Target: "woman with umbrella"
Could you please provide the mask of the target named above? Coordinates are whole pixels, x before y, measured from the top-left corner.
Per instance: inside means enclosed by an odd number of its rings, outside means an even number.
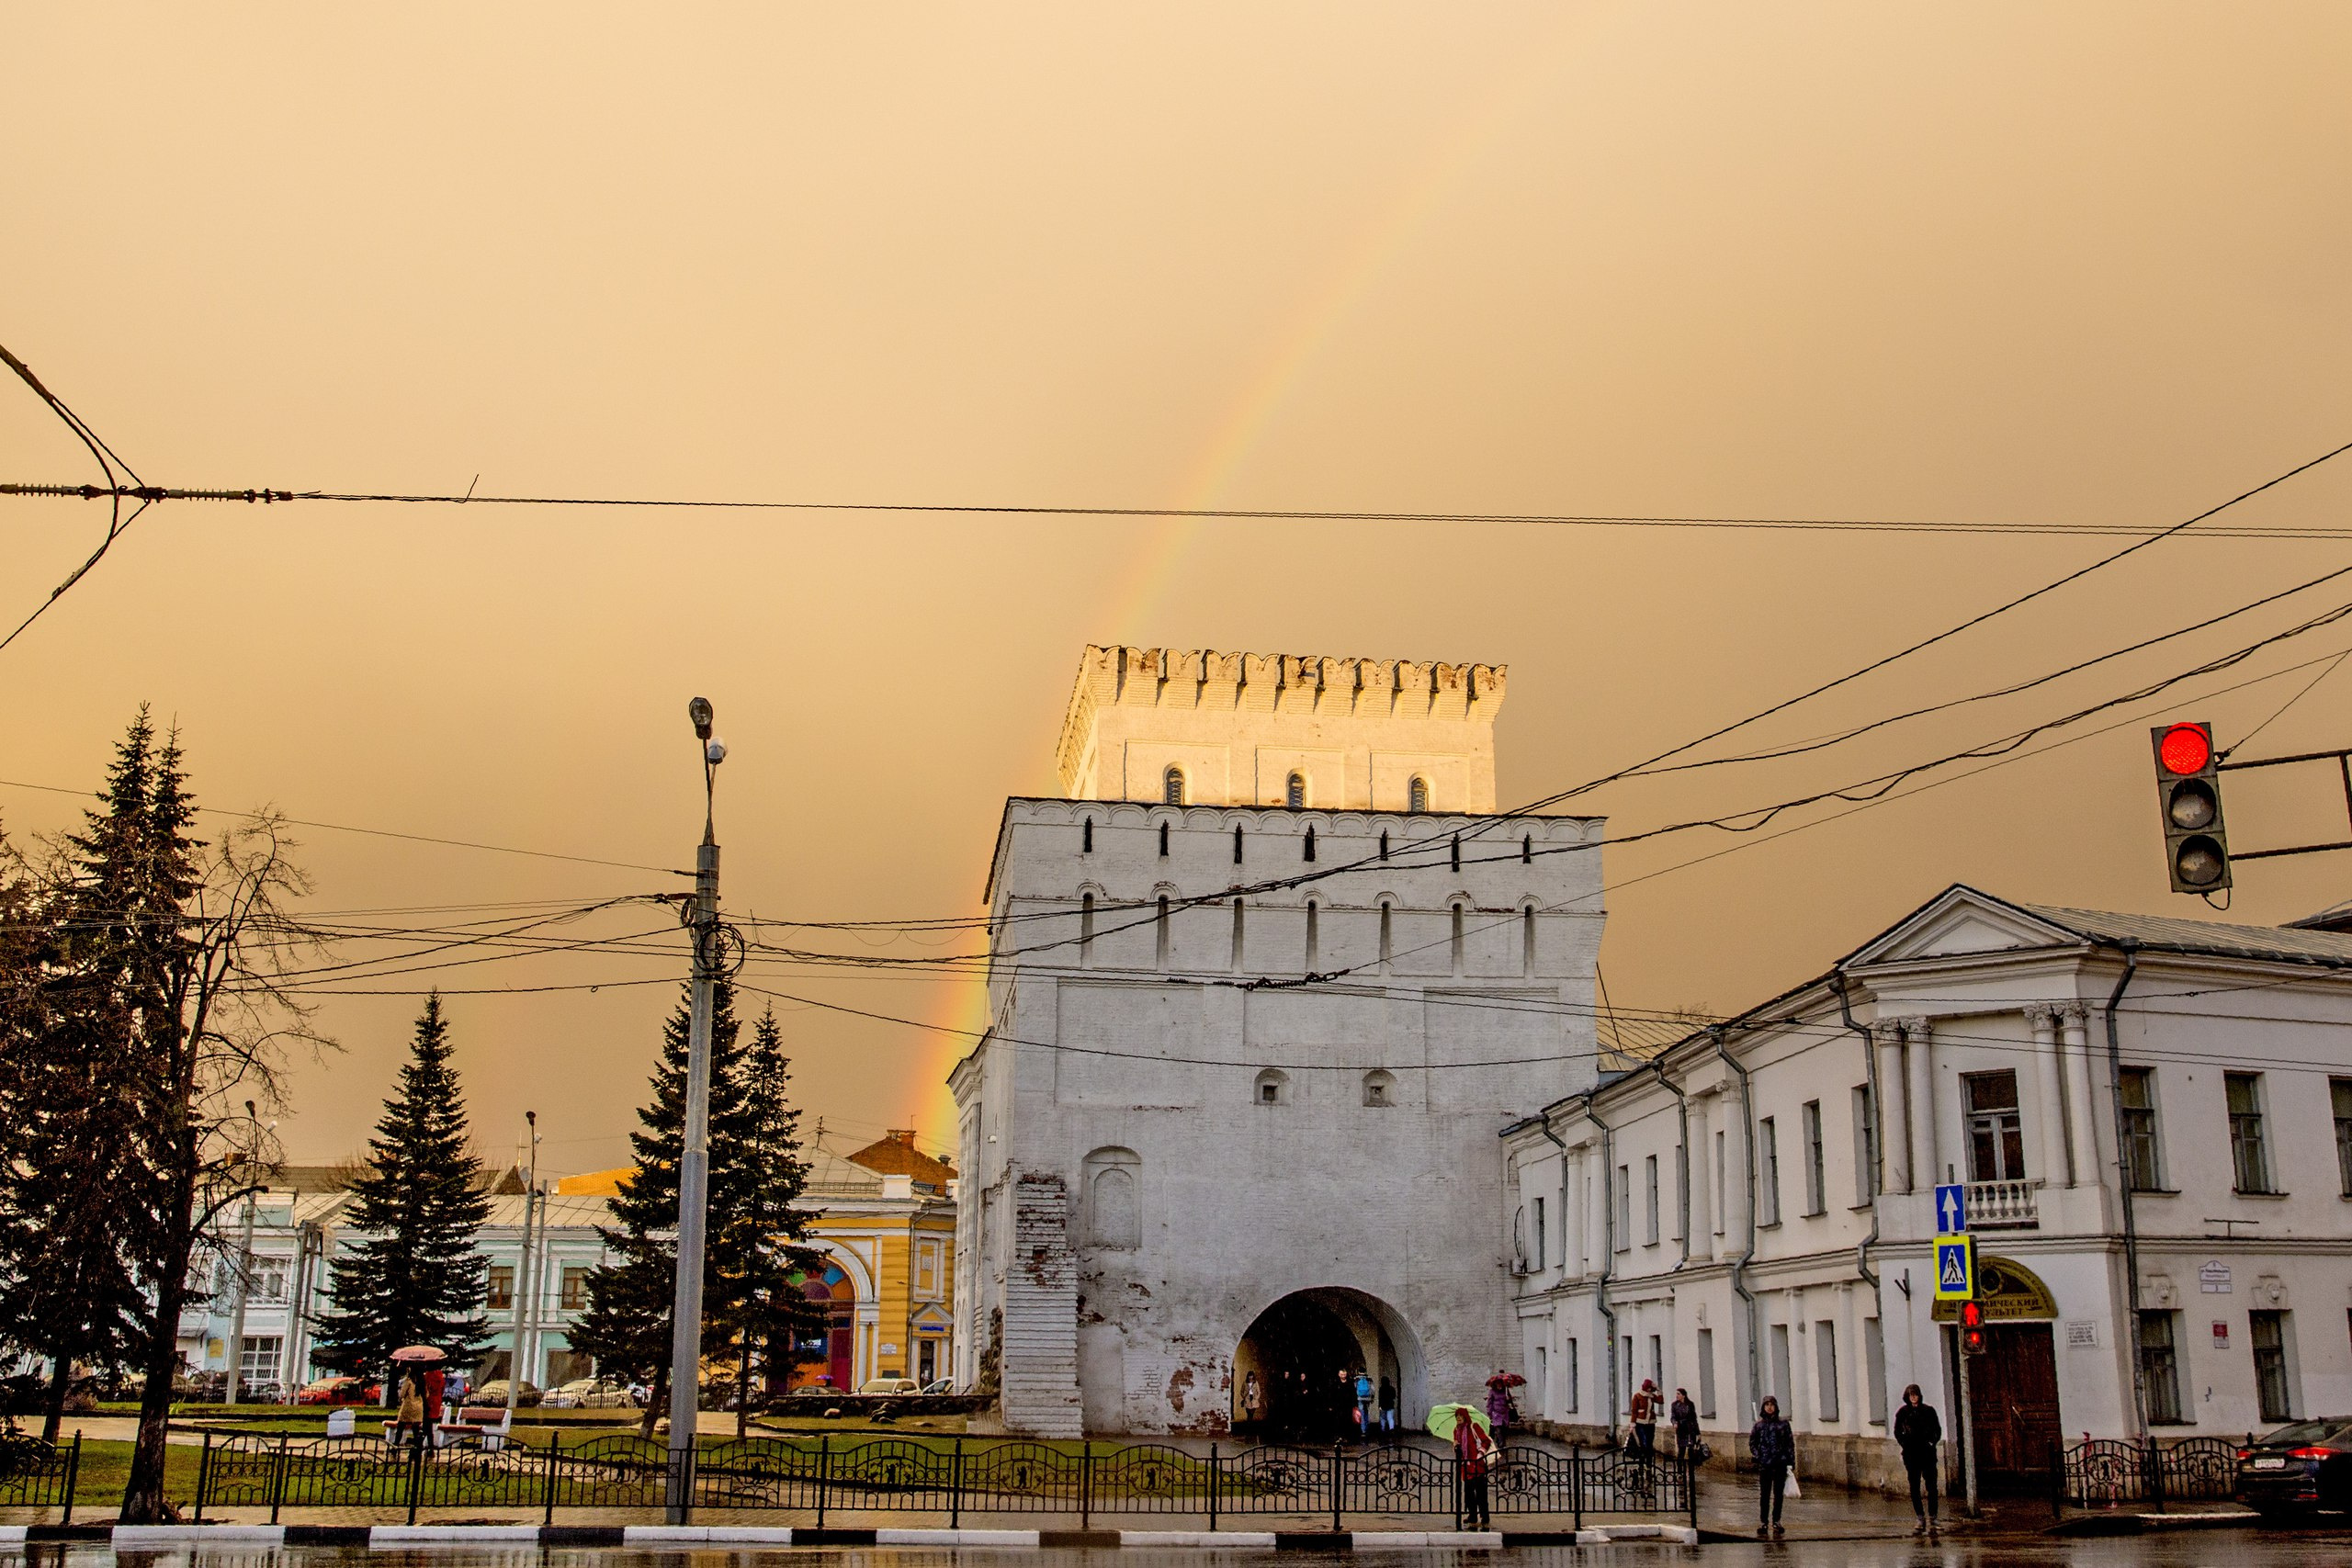
[[[398,1381],[399,1401],[393,1430],[394,1444],[413,1436],[417,1446],[424,1447],[433,1424],[440,1420],[439,1399],[445,1375],[439,1366],[447,1359],[442,1349],[424,1345],[411,1345],[396,1350],[391,1358]]]
[[[1524,1383],[1524,1377],[1499,1369],[1487,1382],[1486,1413],[1491,1427],[1497,1430],[1504,1429],[1518,1421],[1519,1414],[1510,1390]]]
[[[1487,1413],[1469,1404],[1454,1403],[1431,1406],[1428,1422],[1429,1430],[1439,1438],[1452,1442],[1460,1478],[1463,1528],[1482,1530],[1490,1529],[1488,1471],[1498,1450],[1488,1429]]]

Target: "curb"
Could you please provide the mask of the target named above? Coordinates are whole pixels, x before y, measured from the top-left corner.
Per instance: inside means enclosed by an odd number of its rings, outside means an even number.
[[[730,1526],[373,1525],[192,1525],[0,1526],[0,1547],[21,1547],[28,1541],[74,1540],[108,1541],[120,1550],[204,1545],[303,1545],[397,1550],[446,1545],[531,1544],[550,1547],[744,1545],[748,1546],[938,1547],[1025,1550],[1063,1547],[1344,1551],[1428,1550],[1493,1551],[1506,1548],[1649,1540],[1664,1544],[1698,1545],[1702,1532],[1688,1526],[1641,1523],[1567,1531],[1205,1531],[958,1529],[828,1529]],[[2219,1519],[2236,1524],[2240,1515],[2172,1517]]]
[[[2231,1529],[2262,1524],[2264,1517],[2251,1510],[2187,1514],[2095,1514],[2066,1520],[2041,1533],[2059,1538],[2095,1538],[2185,1530]]]

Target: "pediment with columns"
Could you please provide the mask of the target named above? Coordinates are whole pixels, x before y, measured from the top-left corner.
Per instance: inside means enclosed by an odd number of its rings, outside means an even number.
[[[1850,955],[1841,966],[1851,969],[1945,959],[2075,947],[2082,940],[2078,934],[2009,903],[1963,885],[1955,885]]]

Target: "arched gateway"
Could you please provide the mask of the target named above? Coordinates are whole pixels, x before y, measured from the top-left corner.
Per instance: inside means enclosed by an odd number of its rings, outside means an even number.
[[[1233,1421],[1237,1433],[1286,1440],[1326,1441],[1355,1433],[1353,1383],[1359,1374],[1368,1375],[1376,1388],[1385,1383],[1396,1392],[1400,1426],[1418,1426],[1426,1411],[1425,1369],[1417,1339],[1399,1314],[1377,1298],[1352,1289],[1329,1286],[1285,1294],[1259,1314],[1234,1350]],[[1264,1393],[1265,1416],[1254,1423],[1244,1406],[1245,1392],[1253,1374]]]

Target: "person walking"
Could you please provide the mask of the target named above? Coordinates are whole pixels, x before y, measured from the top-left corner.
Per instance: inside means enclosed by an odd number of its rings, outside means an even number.
[[[1246,1375],[1242,1393],[1243,1416],[1255,1430],[1262,1430],[1266,1414],[1266,1397],[1264,1386],[1257,1371],[1253,1370]]]
[[[1786,1486],[1795,1461],[1793,1433],[1790,1423],[1782,1417],[1777,1397],[1768,1394],[1762,1401],[1758,1416],[1749,1434],[1750,1453],[1758,1475],[1759,1538],[1782,1536],[1781,1517]]]
[[[1374,1403],[1376,1389],[1368,1372],[1360,1371],[1354,1380],[1353,1388],[1359,1440],[1370,1441],[1375,1429]]]
[[[1942,1437],[1939,1417],[1935,1408],[1925,1403],[1920,1386],[1914,1382],[1904,1389],[1901,1405],[1894,1418],[1893,1432],[1905,1464],[1916,1520],[1914,1535],[1933,1534],[1939,1530],[1939,1495],[1940,1488],[1939,1448]]]
[[[1668,1415],[1675,1433],[1677,1458],[1687,1462],[1697,1462],[1702,1448],[1698,1413],[1686,1389],[1678,1387],[1675,1397],[1668,1408]]]
[[[413,1374],[404,1374],[400,1383],[393,1435],[395,1444],[422,1437],[424,1418],[424,1404],[422,1392]]]
[[[1398,1408],[1398,1391],[1393,1379],[1385,1376],[1380,1380],[1379,1397],[1381,1429],[1385,1436],[1394,1438],[1397,1428]]]
[[[1487,1382],[1487,1392],[1485,1405],[1492,1428],[1497,1432],[1506,1430],[1515,1414],[1510,1388],[1517,1379],[1506,1370],[1499,1369]]]
[[[1645,1378],[1632,1398],[1630,1411],[1634,1450],[1645,1458],[1654,1458],[1656,1454],[1656,1433],[1660,1402],[1655,1382]]]
[[[1464,1527],[1469,1529],[1485,1530],[1492,1529],[1488,1494],[1488,1469],[1497,1448],[1489,1433],[1465,1413],[1460,1415],[1453,1434],[1455,1453],[1462,1484]]]

